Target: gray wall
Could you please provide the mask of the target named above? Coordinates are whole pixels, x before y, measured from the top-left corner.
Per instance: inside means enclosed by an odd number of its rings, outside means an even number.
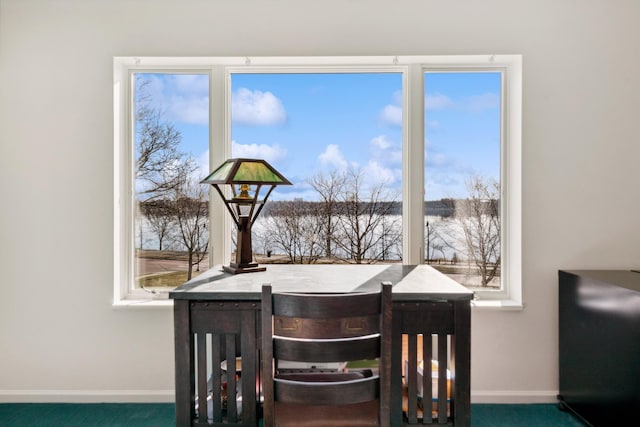
[[[524,59],[523,176],[523,286],[525,309],[521,311],[473,310],[472,391],[473,401],[552,401],[557,389],[557,268],[640,268],[640,144],[638,137],[640,2],[633,0],[457,0],[153,0],[0,0],[0,354],[0,400],[171,400],[173,387],[172,313],[170,309],[112,309],[113,278],[113,128],[112,58],[116,56],[399,55],[520,53]]]

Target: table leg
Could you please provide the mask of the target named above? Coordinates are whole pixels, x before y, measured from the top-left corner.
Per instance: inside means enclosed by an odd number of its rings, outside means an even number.
[[[194,346],[193,341],[190,336],[190,303],[186,300],[174,300],[174,337],[175,359],[176,417],[176,426],[190,426],[192,422],[195,381],[194,376],[195,372],[194,363]]]
[[[258,425],[257,411],[259,404],[259,397],[257,394],[257,386],[258,372],[256,369],[258,362],[258,357],[257,353],[258,341],[256,334],[256,330],[257,326],[256,321],[256,311],[246,310],[242,314],[242,333],[241,337],[242,359],[242,379],[243,401],[243,424],[250,426]]]
[[[398,427],[403,425],[402,402],[402,314],[399,310],[393,314],[392,321],[392,344],[391,367],[391,397],[390,401],[391,407],[391,427]]]
[[[452,360],[455,374],[454,389],[454,401],[453,416],[455,427],[466,427],[470,426],[471,415],[470,412],[470,377],[471,373],[470,364],[471,351],[470,310],[471,310],[469,301],[458,301],[454,303],[454,333],[452,337]]]

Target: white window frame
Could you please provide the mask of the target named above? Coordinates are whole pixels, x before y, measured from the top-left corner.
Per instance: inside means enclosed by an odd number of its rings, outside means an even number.
[[[403,120],[402,141],[403,153],[402,180],[403,220],[403,263],[408,264],[422,264],[424,260],[424,74],[428,71],[500,71],[502,75],[502,135],[501,148],[502,226],[502,287],[500,292],[477,292],[478,298],[473,304],[478,307],[497,307],[517,309],[522,307],[521,253],[521,138],[522,94],[522,55],[447,55],[441,56],[294,57],[117,57],[114,60],[114,305],[146,305],[154,296],[142,290],[133,289],[133,148],[134,144],[131,87],[132,74],[136,72],[188,72],[208,73],[210,77],[210,165],[220,164],[231,155],[231,74],[238,73],[345,73],[385,72],[402,74],[403,89]],[[210,265],[229,263],[231,257],[229,239],[232,225],[219,198],[210,196],[210,216],[217,221],[210,221]],[[213,144],[222,140],[224,144]]]
[[[491,55],[487,57],[449,56],[431,58],[421,69],[421,74],[428,72],[501,72],[501,139],[500,143],[501,231],[501,287],[499,291],[489,290],[485,291],[481,290],[475,291],[476,299],[473,306],[490,308],[497,307],[519,309],[523,308],[522,295],[521,254],[521,204],[522,102],[522,55]]]

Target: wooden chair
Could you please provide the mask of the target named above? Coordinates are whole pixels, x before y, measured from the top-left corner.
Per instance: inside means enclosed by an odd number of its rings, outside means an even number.
[[[272,293],[271,285],[262,285],[262,379],[264,398],[264,427],[329,427],[390,426],[391,299],[391,284],[383,283],[379,292],[344,294],[309,294]],[[315,370],[301,370],[297,372],[280,368],[279,361],[305,362],[309,365],[336,362],[343,362],[378,359],[377,369],[322,372]]]

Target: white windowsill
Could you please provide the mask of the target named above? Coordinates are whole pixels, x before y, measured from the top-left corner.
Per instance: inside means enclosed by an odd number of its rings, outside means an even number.
[[[132,308],[136,309],[141,308],[145,309],[158,308],[173,307],[173,299],[124,299],[122,300],[116,301],[111,305],[116,309],[127,309]],[[473,300],[471,303],[472,309],[487,310],[520,311],[524,309],[524,305],[520,302],[512,300]]]
[[[173,299],[164,299],[123,299],[114,301],[112,305],[114,309],[141,309],[173,308]]]
[[[524,305],[521,302],[513,300],[472,300],[471,305],[473,309],[486,310],[493,310],[516,311],[520,311],[524,309]]]

